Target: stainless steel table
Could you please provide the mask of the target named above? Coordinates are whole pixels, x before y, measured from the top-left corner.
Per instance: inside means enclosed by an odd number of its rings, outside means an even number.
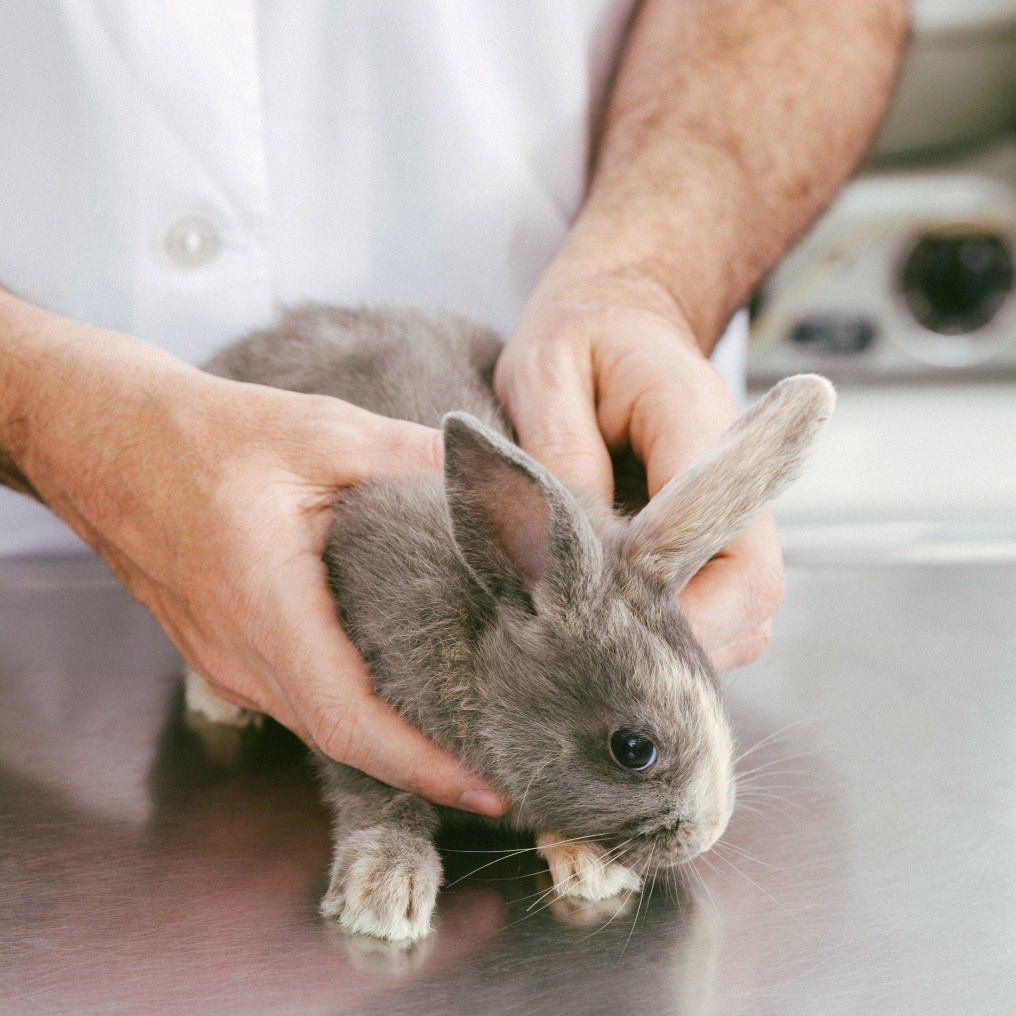
[[[179,721],[178,659],[154,623],[91,558],[0,562],[0,1014],[98,1014],[511,1013],[922,1014],[1016,1014],[1016,558],[971,547],[956,552],[887,556],[798,557],[772,646],[762,662],[726,676],[727,696],[747,753],[738,809],[722,845],[675,883],[625,907],[566,908],[545,899],[546,883],[533,856],[485,853],[502,844],[474,840],[449,844],[449,885],[441,899],[437,931],[423,947],[407,951],[347,939],[326,926],[315,913],[328,857],[327,823],[300,753],[279,736],[239,774],[214,770]]]

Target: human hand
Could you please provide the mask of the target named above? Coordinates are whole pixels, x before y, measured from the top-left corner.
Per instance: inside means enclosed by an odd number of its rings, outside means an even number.
[[[365,663],[339,627],[322,560],[330,504],[338,488],[367,478],[441,469],[442,447],[438,431],[380,417],[335,399],[303,395],[211,377],[136,339],[70,322],[23,307],[20,322],[31,326],[10,344],[22,382],[19,399],[34,423],[19,443],[18,464],[37,494],[104,557],[128,590],[154,614],[187,661],[228,701],[272,715],[316,748],[387,783],[447,805],[493,814],[507,806],[486,784],[410,726],[374,694]]]
[[[645,467],[650,498],[674,475],[688,468],[739,414],[732,393],[698,347],[674,300],[641,278],[592,277],[553,265],[535,290],[499,360],[494,387],[507,408],[523,447],[570,485],[588,489],[607,501],[613,497],[612,454],[629,448]],[[773,519],[767,512],[704,566],[679,595],[694,630],[719,671],[757,659],[769,642],[772,618],[783,592],[782,557]]]

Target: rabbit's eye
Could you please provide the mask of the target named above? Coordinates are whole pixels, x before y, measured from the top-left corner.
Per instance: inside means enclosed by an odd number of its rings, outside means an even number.
[[[610,737],[609,744],[611,755],[618,764],[625,768],[636,771],[643,771],[651,767],[656,761],[658,757],[657,747],[652,741],[640,734],[628,730],[618,729]]]

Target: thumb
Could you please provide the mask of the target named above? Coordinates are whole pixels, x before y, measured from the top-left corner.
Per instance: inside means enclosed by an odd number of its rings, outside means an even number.
[[[613,474],[611,458],[602,438],[596,416],[591,381],[587,372],[576,370],[574,364],[545,365],[536,371],[528,370],[511,357],[502,354],[495,377],[495,391],[508,412],[522,448],[548,469],[566,485],[586,490],[609,503],[613,497]]]

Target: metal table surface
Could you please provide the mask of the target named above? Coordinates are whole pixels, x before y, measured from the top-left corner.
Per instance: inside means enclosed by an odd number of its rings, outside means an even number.
[[[738,808],[723,843],[675,884],[625,906],[564,907],[544,899],[546,884],[532,855],[479,853],[504,844],[452,843],[436,931],[422,947],[407,951],[344,938],[315,913],[328,859],[327,822],[300,754],[275,743],[261,761],[234,775],[212,769],[179,721],[178,659],[155,624],[91,558],[0,561],[0,1014],[196,1013],[237,1014],[503,1013],[934,1014],[1016,1014],[1016,557],[974,553],[906,555],[888,565],[881,550],[870,562],[849,555],[794,564],[772,646],[761,662],[726,676],[727,696],[746,755]]]

